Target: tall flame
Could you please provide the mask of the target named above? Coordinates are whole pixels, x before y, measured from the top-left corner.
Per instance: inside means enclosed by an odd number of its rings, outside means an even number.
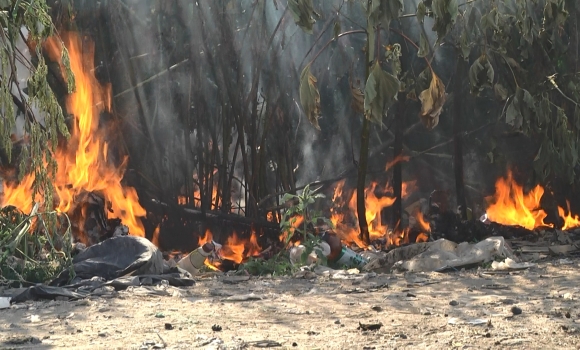
[[[488,217],[491,221],[506,225],[518,225],[531,230],[537,227],[544,226],[554,226],[543,221],[548,216],[541,206],[540,202],[544,192],[544,188],[539,185],[535,186],[529,193],[524,194],[523,187],[516,183],[513,178],[512,173],[509,171],[506,178],[500,178],[496,181],[494,197],[488,198],[490,204],[486,211]],[[559,216],[564,220],[563,230],[580,226],[580,220],[578,216],[573,216],[568,209],[567,213],[563,208],[558,207]]]
[[[65,147],[60,147],[55,154],[58,167],[55,182],[56,196],[58,200],[57,211],[69,213],[76,208],[75,200],[86,192],[94,192],[102,195],[114,217],[121,219],[123,224],[128,225],[131,235],[144,236],[144,228],[139,218],[147,214],[139,203],[136,190],[131,187],[125,187],[121,184],[124,174],[127,156],[120,165],[114,164],[108,158],[109,143],[106,139],[107,132],[99,122],[100,113],[104,110],[110,110],[111,96],[111,85],[101,86],[94,75],[94,43],[84,40],[74,33],[65,33],[61,36],[69,52],[71,68],[75,76],[76,91],[66,99],[67,111],[74,116],[70,139]],[[31,206],[33,175],[27,175],[19,185],[5,185],[5,196],[1,205],[13,205],[27,212]],[[52,58],[58,60],[61,50],[60,42],[55,39],[49,39],[46,44],[46,48]]]

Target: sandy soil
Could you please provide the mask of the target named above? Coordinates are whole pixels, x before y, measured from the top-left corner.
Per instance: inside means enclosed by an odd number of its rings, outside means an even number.
[[[160,348],[175,349],[201,348],[208,349],[236,349],[269,347],[303,349],[506,349],[575,349],[579,347],[580,311],[580,258],[561,265],[558,260],[540,264],[536,267],[507,274],[487,274],[485,270],[422,274],[339,275],[342,279],[311,275],[306,278],[253,278],[218,276],[199,278],[195,286],[188,288],[161,286],[154,288],[139,287],[120,292],[103,290],[102,295],[76,301],[47,301],[16,305],[0,311],[0,348],[144,349]],[[382,324],[379,330],[359,330],[359,324]]]

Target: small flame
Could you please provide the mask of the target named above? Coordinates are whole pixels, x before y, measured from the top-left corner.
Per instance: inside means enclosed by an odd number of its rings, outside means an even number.
[[[221,257],[235,262],[239,264],[243,262],[246,257],[256,256],[260,254],[261,248],[258,244],[256,234],[252,229],[251,235],[249,240],[240,239],[235,231],[233,234],[228,237],[226,244],[225,243],[220,251]]]
[[[419,210],[416,211],[415,217],[420,227],[423,231],[429,232],[431,231],[430,227],[430,223],[424,219],[423,213]]]
[[[569,201],[565,201],[567,202],[567,215],[566,212],[563,208],[559,207],[558,206],[558,210],[560,217],[564,219],[564,224],[563,228],[564,230],[573,228],[580,227],[580,217],[577,215],[572,215],[570,208],[570,204]]]
[[[201,235],[198,239],[198,246],[201,246],[206,243],[214,241],[213,240],[213,236],[211,231],[209,230],[211,229],[206,229],[205,234],[202,238]]]

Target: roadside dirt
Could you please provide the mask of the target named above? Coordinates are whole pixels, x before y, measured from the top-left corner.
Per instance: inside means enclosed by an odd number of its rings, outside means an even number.
[[[15,348],[53,349],[62,348],[89,349],[187,349],[192,348],[215,349],[273,348],[288,349],[575,349],[580,346],[580,259],[562,265],[557,260],[522,271],[489,275],[483,270],[462,271],[453,273],[354,275],[339,275],[340,279],[324,276],[305,276],[310,278],[272,278],[212,276],[199,278],[195,286],[187,288],[164,286],[153,288],[138,287],[119,292],[104,290],[102,295],[76,301],[44,301],[18,305],[0,311],[0,348]],[[382,324],[379,330],[359,330],[359,324]]]

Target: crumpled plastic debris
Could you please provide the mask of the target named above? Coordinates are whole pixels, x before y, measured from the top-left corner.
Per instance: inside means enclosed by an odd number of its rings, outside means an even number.
[[[526,269],[537,265],[530,263],[525,262],[523,263],[519,263],[510,258],[506,258],[503,262],[494,261],[491,266],[493,270],[519,270]]]
[[[401,269],[415,272],[442,271],[448,269],[459,269],[466,266],[492,261],[496,257],[500,257],[509,258],[515,261],[516,257],[513,254],[512,250],[507,246],[503,237],[499,236],[497,237],[490,237],[475,244],[465,242],[458,244],[445,239],[441,239],[430,243],[427,249],[421,253],[405,261],[400,262],[397,264]]]
[[[11,298],[9,297],[0,297],[0,309],[10,308],[10,302]]]
[[[453,325],[462,325],[466,324],[471,325],[484,325],[488,324],[489,321],[486,319],[472,319],[466,320],[458,318],[451,318],[448,320],[448,324]]]

